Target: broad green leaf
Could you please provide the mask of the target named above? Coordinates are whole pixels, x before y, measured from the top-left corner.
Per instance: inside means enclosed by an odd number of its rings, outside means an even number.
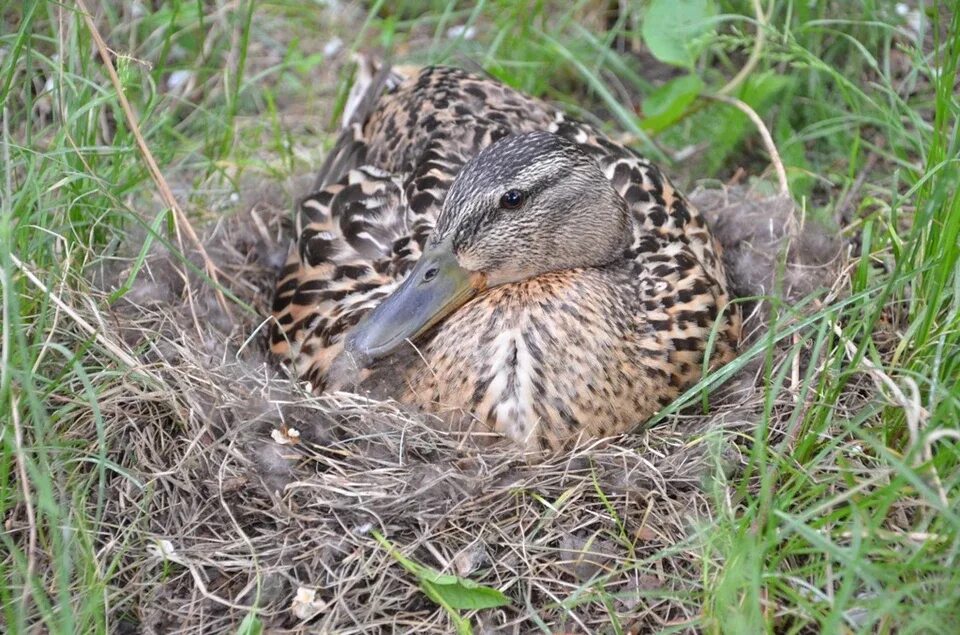
[[[665,129],[682,117],[690,104],[694,102],[702,90],[704,85],[699,76],[691,74],[670,80],[648,95],[644,100],[642,105],[643,119],[640,124],[644,129],[655,132]]]
[[[406,557],[387,539],[377,531],[373,531],[372,535],[400,565],[419,579],[420,585],[428,597],[445,608],[455,621],[462,621],[456,610],[472,610],[502,606],[510,604],[510,599],[499,590],[481,585],[474,581],[449,574],[444,574],[424,566]]]
[[[421,578],[421,585],[425,588],[429,587],[432,592],[441,598],[446,604],[455,609],[464,610],[473,610],[503,606],[511,604],[510,599],[498,590],[478,584],[469,580],[452,576],[443,576],[455,579],[451,582],[436,583]]]
[[[712,28],[715,10],[712,0],[651,0],[643,18],[642,33],[645,44],[653,55],[662,62],[686,68],[691,68],[703,44],[697,40]]]
[[[257,616],[255,612],[252,611],[245,616],[237,630],[237,635],[261,635],[263,631],[263,625]]]

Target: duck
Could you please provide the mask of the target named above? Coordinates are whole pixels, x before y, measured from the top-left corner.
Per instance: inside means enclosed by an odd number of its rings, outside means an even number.
[[[269,348],[312,392],[361,391],[377,377],[390,379],[384,396],[431,414],[451,431],[484,439],[507,439],[531,451],[559,451],[586,440],[623,434],[641,425],[699,379],[704,368],[718,368],[735,357],[742,317],[730,297],[721,249],[700,213],[655,165],[634,150],[560,110],[489,77],[453,67],[385,68],[370,82],[321,169],[314,191],[299,201],[290,253],[279,275],[273,301]]]

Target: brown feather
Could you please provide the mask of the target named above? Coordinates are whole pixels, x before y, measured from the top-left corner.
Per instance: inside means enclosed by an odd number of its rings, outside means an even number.
[[[343,347],[343,335],[397,286],[422,253],[458,172],[484,148],[504,137],[540,130],[552,132],[588,154],[627,206],[632,221],[627,250],[614,263],[551,272],[493,288],[454,312],[416,345],[420,351],[398,373],[394,397],[441,414],[455,427],[498,432],[532,448],[559,448],[578,437],[618,434],[644,421],[699,378],[707,339],[717,319],[722,320],[710,364],[721,365],[733,357],[741,325],[737,308],[728,306],[727,280],[716,243],[701,216],[651,163],[589,127],[540,102],[493,81],[452,68],[430,67],[415,74],[395,88],[381,82],[382,96],[366,119],[345,129],[338,147],[363,161],[304,199],[297,214],[297,238],[276,288],[272,351],[293,362],[294,373],[323,391],[329,366]]]

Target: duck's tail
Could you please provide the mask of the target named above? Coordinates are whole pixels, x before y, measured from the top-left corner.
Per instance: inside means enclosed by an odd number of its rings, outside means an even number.
[[[363,164],[365,160],[362,126],[383,94],[392,92],[405,80],[415,75],[419,69],[413,66],[394,66],[386,61],[381,61],[362,54],[355,54],[355,61],[357,66],[353,83],[348,95],[341,118],[341,132],[336,143],[326,157],[319,171],[314,184],[314,190],[319,190],[338,181],[349,171]]]

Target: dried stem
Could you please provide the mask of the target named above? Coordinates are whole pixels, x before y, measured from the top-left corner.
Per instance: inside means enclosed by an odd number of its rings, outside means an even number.
[[[154,158],[142,135],[137,117],[125,95],[107,46],[95,24],[92,17],[83,0],[75,0],[80,10],[106,68],[116,92],[129,127],[136,140],[138,147],[164,203],[174,212],[174,225],[179,237],[181,227],[202,258],[206,272],[213,283],[217,299],[228,318],[232,321],[234,316],[220,287],[217,268],[209,256],[187,217],[180,206]],[[186,293],[191,294],[189,276],[185,274],[186,282]],[[196,324],[199,331],[201,325]]]
[[[754,12],[757,23],[757,33],[753,48],[747,61],[738,73],[725,85],[717,91],[717,95],[726,96],[739,87],[754,69],[760,60],[765,43],[765,29],[767,22],[767,17],[764,13],[759,0],[753,0],[753,4]]]
[[[708,98],[734,107],[741,111],[752,121],[757,128],[770,157],[778,178],[781,194],[789,197],[789,184],[783,163],[769,130],[756,112],[746,103],[738,99],[717,94],[704,96]]]

